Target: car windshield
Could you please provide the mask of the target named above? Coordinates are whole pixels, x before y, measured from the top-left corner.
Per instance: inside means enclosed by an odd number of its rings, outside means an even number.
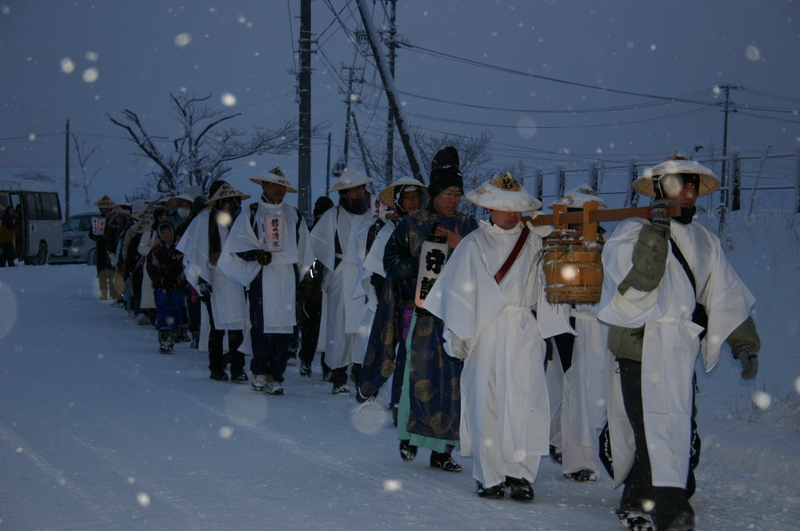
[[[64,223],[63,228],[64,231],[75,230],[88,231],[91,227],[91,216],[72,216]]]

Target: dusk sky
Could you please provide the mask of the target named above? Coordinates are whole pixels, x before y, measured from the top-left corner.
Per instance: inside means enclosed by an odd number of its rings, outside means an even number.
[[[428,134],[492,135],[490,172],[524,165],[551,174],[559,163],[576,172],[593,160],[609,168],[623,167],[632,156],[643,166],[656,163],[677,149],[689,153],[699,144],[697,160],[720,160],[723,140],[722,85],[732,85],[728,146],[741,148],[749,172],[769,145],[771,156],[763,170],[776,182],[793,182],[800,129],[800,2],[787,0],[682,1],[444,0],[413,2],[397,2],[398,32],[407,46],[398,51],[396,83],[410,124]],[[245,0],[173,2],[158,0],[14,0],[0,3],[0,167],[5,173],[38,170],[64,180],[64,124],[89,148],[98,148],[89,165],[100,170],[91,195],[130,194],[152,169],[145,160],[131,156],[135,147],[108,117],[121,118],[124,108],[136,112],[154,136],[173,137],[179,132],[171,113],[169,94],[213,95],[208,104],[223,111],[225,95],[232,111],[243,115],[230,123],[244,130],[255,124],[271,128],[296,117],[295,78],[300,1],[266,2]],[[312,121],[333,135],[332,159],[340,154],[344,140],[346,67],[356,66],[365,81],[355,89],[360,102],[354,106],[359,126],[368,144],[383,143],[387,110],[372,58],[357,53],[349,37],[362,25],[355,0],[314,0],[311,7],[316,56],[312,59]],[[246,178],[278,165],[297,183],[297,155],[253,157],[236,164],[229,180],[236,186],[249,186]],[[312,159],[314,196],[323,193],[328,144],[324,138],[313,141]],[[385,23],[385,2],[369,3],[376,24]],[[351,141],[350,164],[359,170],[359,150]],[[77,161],[72,153],[72,171],[77,177]]]

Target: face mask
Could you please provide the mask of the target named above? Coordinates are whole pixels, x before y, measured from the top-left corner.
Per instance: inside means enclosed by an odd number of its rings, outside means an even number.
[[[181,218],[185,218],[189,216],[191,212],[192,211],[188,208],[182,207],[177,209],[177,212]]]

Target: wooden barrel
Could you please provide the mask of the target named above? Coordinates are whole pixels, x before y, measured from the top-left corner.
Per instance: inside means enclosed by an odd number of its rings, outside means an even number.
[[[580,231],[557,231],[552,235],[544,240],[543,261],[546,284],[546,297],[549,303],[573,303],[582,302],[597,303],[600,299],[603,277],[602,261],[601,260],[602,246],[601,242],[583,242]]]

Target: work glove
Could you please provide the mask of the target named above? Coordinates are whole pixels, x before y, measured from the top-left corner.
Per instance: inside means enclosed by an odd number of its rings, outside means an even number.
[[[108,253],[108,256],[109,262],[112,268],[116,268],[117,264],[117,258],[115,254],[113,253]]]
[[[202,300],[206,300],[210,299],[210,295],[213,290],[212,286],[206,281],[201,278],[198,284],[198,292]]]
[[[651,207],[651,221],[654,225],[669,229],[670,225],[670,218],[667,210],[668,206],[677,203],[673,200],[667,199],[659,199],[654,201]]]
[[[272,253],[258,249],[256,258],[258,262],[261,266],[266,266],[270,264],[272,259],[271,254]]]
[[[742,346],[737,349],[734,355],[741,363],[742,367],[741,377],[746,380],[754,379],[757,375],[759,362],[757,354],[751,346]]]

